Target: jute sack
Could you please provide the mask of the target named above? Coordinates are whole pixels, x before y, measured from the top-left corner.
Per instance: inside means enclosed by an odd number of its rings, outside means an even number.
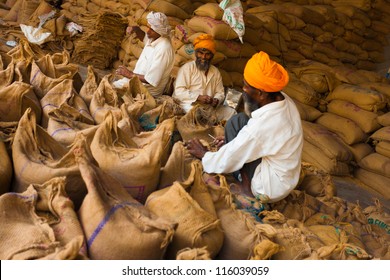
[[[362,74],[355,69],[354,69],[343,64],[341,65],[332,67],[336,76],[341,82],[353,85],[357,85],[362,83],[369,82],[365,75]],[[350,48],[350,46],[347,47]]]
[[[119,121],[122,115],[120,108],[122,100],[119,97],[116,90],[114,89],[109,80],[111,79],[111,74],[104,76],[100,82],[98,87],[93,94],[89,107],[90,114],[91,114],[96,124],[99,124],[103,122],[107,112],[111,112]]]
[[[186,25],[177,25],[175,28],[175,37],[177,38],[185,44],[191,43],[189,39],[194,33],[196,33],[195,31],[191,29]]]
[[[221,73],[221,69],[224,70],[231,72],[238,72],[243,73],[247,62],[248,60],[248,58],[227,58],[227,59],[223,61],[218,64],[218,67]]]
[[[73,80],[69,79],[65,79],[60,82],[51,89],[41,98],[40,102],[43,112],[41,123],[41,127],[47,128],[48,123],[49,119],[49,114],[52,110],[60,107],[64,108],[67,107],[69,111],[73,110],[75,113],[79,113],[79,121],[92,125],[94,124],[94,120],[90,114],[87,106],[84,101],[80,96],[75,90],[73,86]]]
[[[100,80],[92,65],[88,65],[87,71],[87,75],[79,93],[87,105],[88,106],[90,105],[92,98],[93,94],[97,89],[100,82]]]
[[[251,44],[244,42],[243,44],[241,43],[230,40],[215,40],[216,48],[217,51],[223,53],[226,57],[231,58],[249,58],[253,55],[258,52]]]
[[[286,94],[302,103],[315,107],[318,105],[318,102],[320,98],[319,94],[315,92],[315,90],[306,83],[301,81],[298,79],[291,79],[287,85],[283,90]]]
[[[276,233],[275,229],[272,226],[263,224],[256,222],[255,218],[250,214],[237,208],[228,184],[225,177],[221,175],[214,177],[206,173],[203,176],[205,182],[211,195],[217,215],[221,222],[221,224],[224,234],[224,240],[223,245],[217,257],[218,259],[237,260],[243,260],[250,259],[253,255],[253,251],[255,246],[264,240],[268,240],[274,237]],[[275,253],[272,247],[265,252],[267,255],[271,255]]]
[[[355,163],[359,163],[361,159],[370,154],[373,152],[373,148],[369,144],[365,143],[358,143],[348,146],[353,156]]]
[[[364,142],[368,139],[368,135],[362,131],[362,130],[355,122],[351,120],[329,112],[324,112],[315,122],[325,127],[331,131],[337,134],[346,144],[351,145],[360,142]]]
[[[57,227],[58,230],[63,226],[73,225],[73,228],[67,228],[60,242],[58,239],[59,235],[52,226],[55,221],[50,218],[54,216],[58,217],[56,211],[52,206],[58,203],[61,198],[61,192],[56,188],[48,190],[51,194],[53,200],[48,203],[44,200],[40,202],[41,197],[33,185],[30,185],[27,190],[20,194],[16,193],[6,193],[0,197],[0,219],[2,226],[0,230],[0,259],[6,260],[15,259],[23,260],[40,259],[74,259],[79,258],[79,252],[83,244],[83,235],[80,225],[70,204],[60,213],[66,213],[72,215],[68,217],[62,217],[67,221],[59,223],[62,225]],[[51,183],[42,185],[45,187]],[[62,244],[67,243],[64,248]]]
[[[388,241],[382,236],[377,234],[373,229],[373,225],[367,224],[369,225],[366,225],[362,226],[362,232],[361,237],[368,253],[372,255],[374,257],[378,259],[385,260],[389,260],[390,258],[390,246]]]
[[[375,205],[366,207],[363,211],[367,219],[369,225],[370,224],[372,228],[372,229],[380,235],[385,237],[389,242],[390,240],[390,215],[383,210],[383,206],[381,203],[378,199],[375,199]]]
[[[253,252],[253,256],[249,259],[254,260],[266,260],[270,259],[273,255],[280,251],[281,249],[280,245],[277,244],[267,239],[264,239],[254,247]]]
[[[311,164],[306,162],[301,162],[301,169],[304,174],[304,177],[300,183],[299,182],[296,189],[304,192],[314,197],[323,196],[328,197],[332,197],[336,195],[336,187],[332,180],[331,176],[325,172],[320,170]]]
[[[21,61],[25,61],[29,64],[34,60],[32,59],[37,59],[41,56],[38,54],[33,51],[33,47],[35,51],[36,49],[31,45],[30,45],[27,39],[22,39],[19,41],[19,45],[10,50],[7,54],[12,57],[13,61],[16,63]]]
[[[131,138],[122,131],[117,128],[117,122],[112,114],[108,114],[105,120],[96,131],[94,138],[91,144],[91,150],[94,157],[102,170],[118,180],[132,197],[143,203],[149,194],[156,190],[160,174],[161,160],[165,152],[167,153],[170,137],[173,130],[174,120],[168,120],[162,123],[155,131],[141,134]],[[129,172],[129,170],[137,170],[137,172]]]
[[[70,64],[64,65],[60,64],[56,65],[53,60],[49,54],[40,59],[32,62],[32,65],[30,78],[30,82],[33,87],[38,99],[41,99],[48,91],[61,82],[66,79],[72,79],[78,71],[78,66],[75,64]]]
[[[384,156],[390,158],[390,141],[379,141],[375,146],[375,152]]]
[[[192,248],[197,247],[202,247],[206,246],[212,258],[216,256],[222,246],[223,240],[223,234],[221,230],[220,220],[217,217],[201,207],[197,201],[193,199],[180,183],[176,182],[171,186],[155,192],[150,195],[144,205],[153,213],[174,222],[178,224],[172,241],[168,248],[166,258],[171,259],[175,259],[178,252],[183,249],[188,247]]]
[[[208,17],[194,16],[187,22],[188,27],[197,32],[201,32],[206,33],[212,35],[216,39],[226,40],[230,40],[238,38],[237,34],[228,24],[221,20],[216,20],[212,18]]]
[[[196,16],[200,16],[209,17],[218,20],[222,20],[223,14],[224,14],[224,10],[216,3],[207,3],[203,5],[202,5],[195,10],[194,13]]]
[[[19,123],[12,146],[14,172],[13,191],[18,192],[23,192],[31,184],[41,184],[54,177],[66,176],[66,192],[72,200],[75,205],[75,209],[78,209],[86,193],[85,183],[82,180],[72,151],[74,148],[72,147],[69,151],[55,140],[41,127],[37,125],[34,113],[28,108]]]
[[[359,166],[367,170],[384,176],[389,178],[390,180],[390,158],[377,153],[371,153],[365,157],[359,162]]]
[[[6,146],[3,141],[0,141],[0,195],[1,195],[9,191],[10,189],[13,172],[12,162],[11,161],[10,156],[7,151]]]
[[[363,109],[369,111],[375,112],[382,109],[386,106],[386,96],[379,92],[378,91],[366,89],[362,87],[354,85],[343,84],[338,86],[327,96],[326,100],[329,101],[336,99],[342,100],[350,102]]]
[[[160,0],[156,0],[152,2],[151,1],[148,5],[148,9],[152,11],[161,12],[165,14],[166,16],[175,17],[184,20],[190,18],[190,16],[188,13],[178,6],[174,4],[167,1]]]
[[[312,123],[307,121],[302,121],[302,125],[304,136],[305,141],[309,142],[320,149],[326,156],[332,159],[336,159],[342,161],[349,161],[353,158],[351,153],[348,147],[336,134],[332,132],[322,125],[316,123]]]
[[[301,81],[305,82],[313,88],[317,92],[322,93],[326,93],[333,90],[340,82],[336,78],[332,71],[332,68],[328,66],[321,63],[308,60],[304,60],[299,62],[299,66],[291,68],[291,71],[296,74]]]
[[[378,141],[390,141],[390,126],[386,126],[379,129],[372,134],[370,136],[371,139]]]
[[[158,189],[162,189],[166,187],[171,186],[175,181],[182,182],[188,179],[191,171],[191,163],[194,159],[192,155],[188,151],[185,146],[183,142],[179,141],[174,144],[172,150],[166,163],[161,169],[160,174],[159,186]]]
[[[390,178],[387,177],[370,171],[363,168],[356,168],[353,176],[362,182],[369,187],[369,189],[374,191],[378,196],[382,196],[386,199],[390,199],[389,190],[390,182]]]
[[[39,122],[41,118],[42,110],[36,95],[35,94],[31,85],[23,82],[14,82],[8,86],[0,88],[0,111],[5,113],[0,114],[0,121],[18,121],[29,107],[32,110],[36,116],[37,121]]]
[[[47,133],[63,146],[68,147],[75,141],[77,134],[81,133],[86,136],[88,143],[90,143],[98,127],[81,121],[80,113],[76,111],[71,107],[65,105],[61,105],[60,107],[51,111],[48,115],[49,119],[47,129]]]
[[[23,78],[21,74],[15,66],[16,65],[12,62],[8,63],[9,64],[4,64],[5,68],[1,67],[1,64],[3,64],[1,56],[0,57],[0,90],[5,87],[9,86],[14,82],[12,81],[17,81],[21,82]]]
[[[362,83],[358,85],[364,88],[377,91],[387,96],[388,102],[389,104],[390,96],[390,86],[388,83],[382,82],[373,82],[369,83]]]
[[[80,145],[76,144],[77,148],[74,150],[77,160],[81,175],[88,189],[88,193],[83,202],[78,212],[80,221],[84,231],[87,242],[89,257],[92,259],[99,259],[103,260],[114,259],[132,260],[155,259],[162,259],[167,246],[172,239],[175,227],[173,223],[169,222],[154,215],[141,204],[131,197],[119,182],[96,166],[86,156],[85,145]]]
[[[334,99],[327,106],[327,112],[333,113],[337,115],[351,120],[357,124],[361,128],[364,133],[369,133],[378,130],[381,126],[377,120],[378,114],[373,112],[362,109],[354,104],[347,101]]]
[[[211,260],[211,257],[206,247],[201,247],[203,248],[185,248],[177,252],[176,259],[177,260]]]
[[[301,120],[312,122],[322,115],[322,112],[317,109],[313,107],[300,102],[292,98],[299,112]]]
[[[220,125],[216,125],[217,120],[214,108],[199,105],[195,105],[186,115],[179,119],[176,123],[177,128],[184,142],[194,138],[204,139],[208,143],[211,139],[209,135],[211,135],[214,137],[224,135],[224,128]]]
[[[323,150],[316,146],[305,140],[302,153],[302,160],[308,162],[312,164],[318,168],[332,175],[345,176],[350,175],[350,167],[348,163],[343,161],[338,160],[335,158],[329,158],[323,151]]]

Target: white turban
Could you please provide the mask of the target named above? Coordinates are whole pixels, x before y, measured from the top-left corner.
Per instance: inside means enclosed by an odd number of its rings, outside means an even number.
[[[151,28],[157,33],[164,37],[169,37],[171,29],[171,28],[168,22],[166,15],[160,12],[150,12],[147,16],[147,21]]]

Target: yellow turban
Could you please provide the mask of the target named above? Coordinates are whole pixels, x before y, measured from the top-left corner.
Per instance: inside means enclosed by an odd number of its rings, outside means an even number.
[[[197,49],[199,49],[204,48],[210,51],[211,51],[214,55],[216,51],[215,44],[214,40],[212,36],[208,34],[201,34],[195,39],[193,43],[195,51]]]
[[[251,86],[266,92],[277,92],[283,89],[287,85],[289,78],[287,71],[281,65],[270,59],[267,53],[261,51],[258,53],[253,55],[251,59],[247,63],[244,70],[244,78],[247,83]]]

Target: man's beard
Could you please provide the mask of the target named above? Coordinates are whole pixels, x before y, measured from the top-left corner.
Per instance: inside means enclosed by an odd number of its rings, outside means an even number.
[[[197,68],[201,71],[206,71],[210,68],[211,62],[211,60],[205,60],[201,61],[203,60],[199,58],[196,58],[196,64]]]
[[[256,110],[260,107],[256,101],[245,93],[243,93],[242,96],[243,96],[244,104],[244,112],[250,117],[251,117],[251,113]]]

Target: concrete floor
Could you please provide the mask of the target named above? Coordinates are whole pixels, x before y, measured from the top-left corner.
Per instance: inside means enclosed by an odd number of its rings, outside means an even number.
[[[337,189],[337,196],[346,200],[352,203],[356,203],[358,201],[362,208],[364,208],[371,205],[375,205],[374,202],[375,199],[379,199],[379,200],[383,206],[384,211],[390,215],[390,200],[384,198],[373,190],[366,186],[366,185],[355,178],[349,177],[342,177],[332,176],[333,181]]]

